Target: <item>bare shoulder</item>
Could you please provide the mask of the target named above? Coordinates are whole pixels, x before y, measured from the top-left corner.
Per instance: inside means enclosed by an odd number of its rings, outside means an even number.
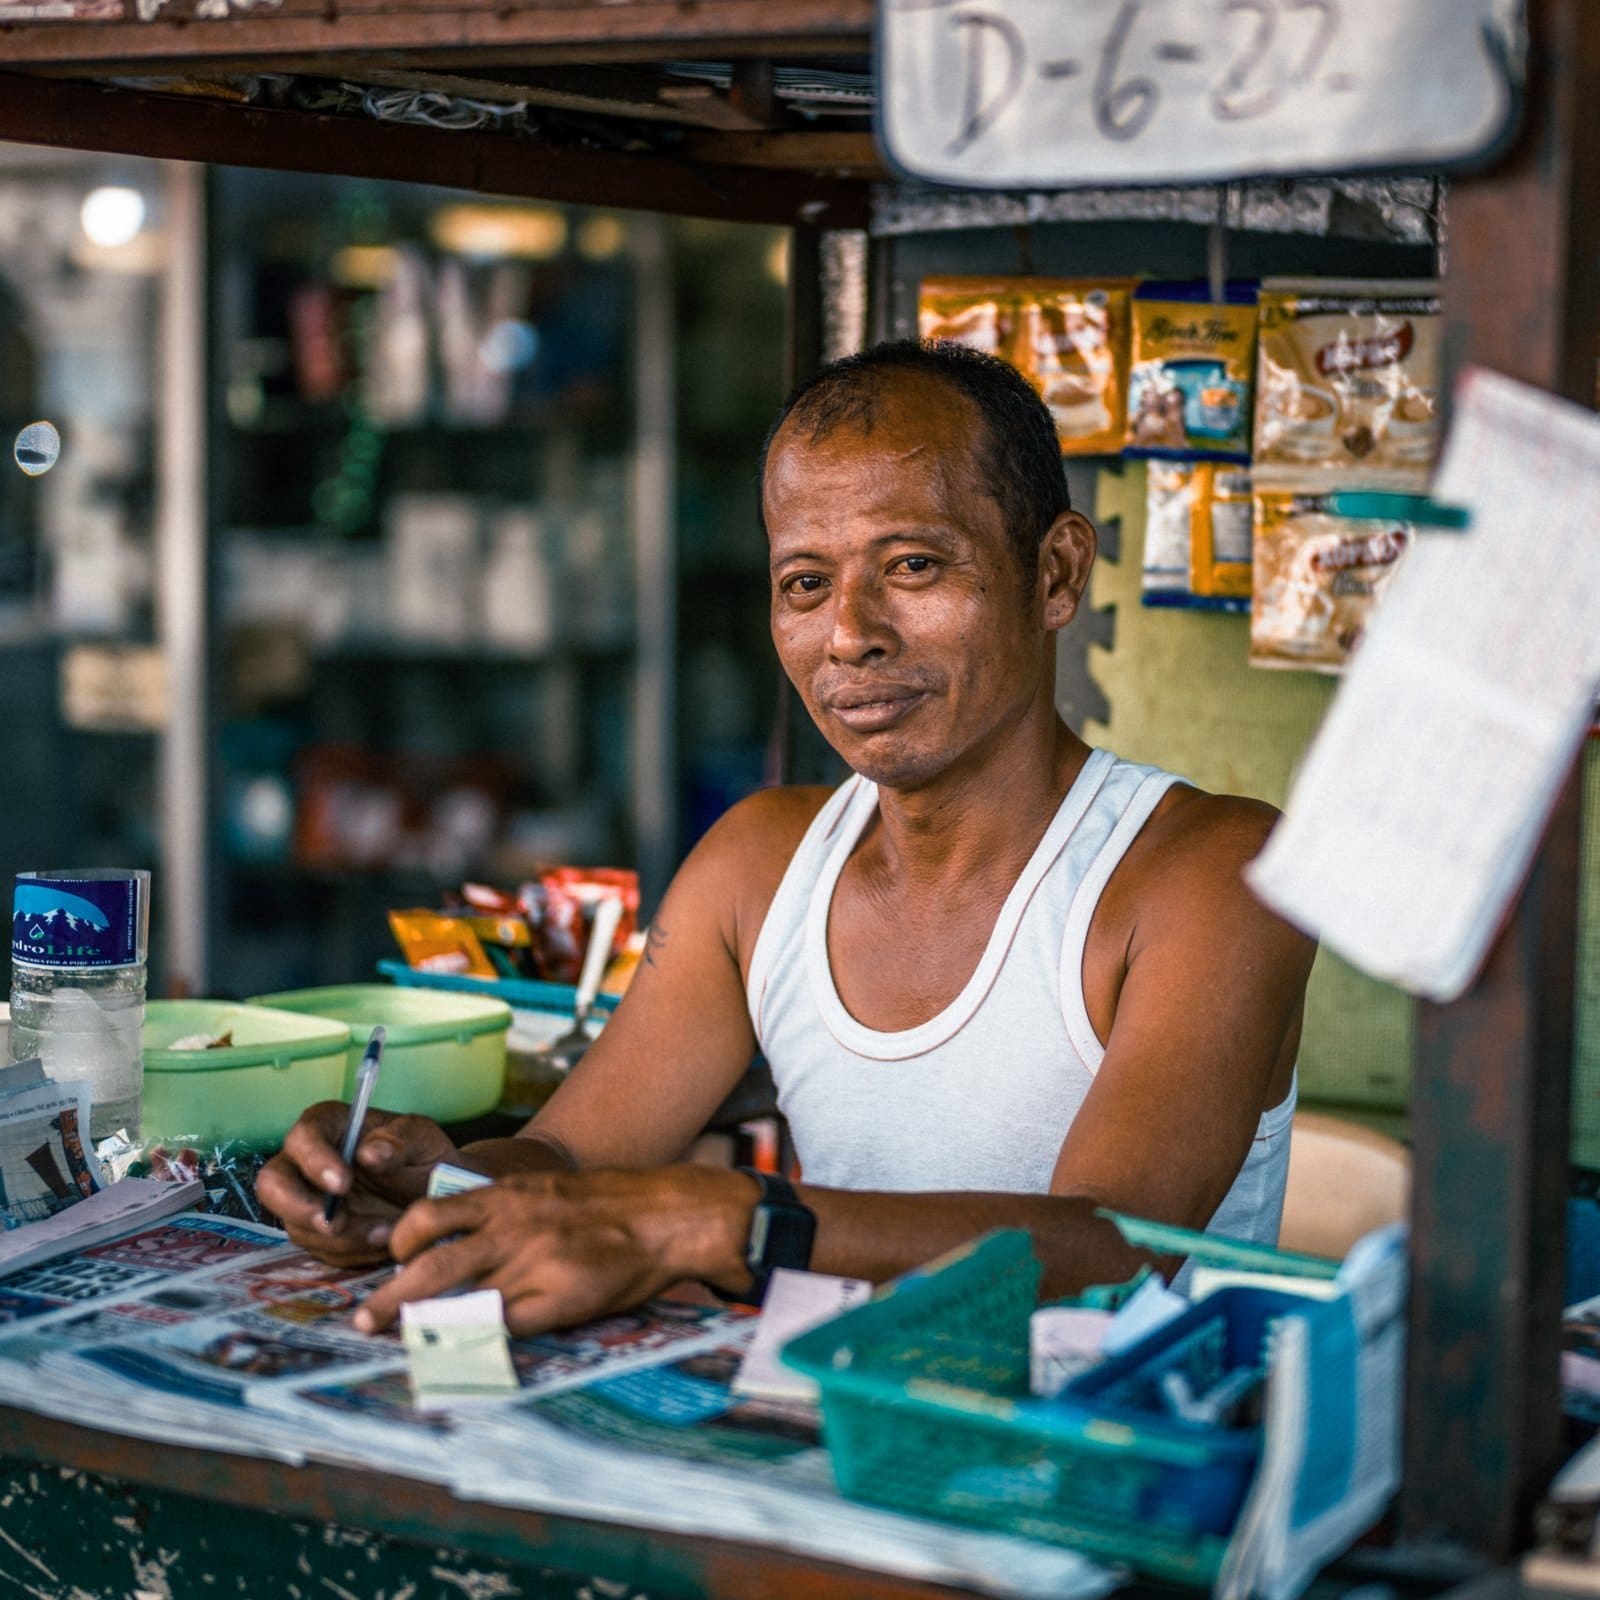
[[[1263,801],[1235,795],[1215,794],[1181,783],[1174,786],[1163,799],[1140,835],[1141,854],[1147,851],[1168,857],[1168,864],[1189,863],[1198,869],[1239,867],[1259,853],[1281,813],[1275,807]]]
[[[1165,796],[1128,851],[1109,883],[1104,901],[1114,923],[1132,943],[1137,931],[1186,924],[1215,938],[1225,926],[1238,933],[1246,923],[1270,939],[1311,945],[1259,903],[1244,881],[1244,868],[1259,854],[1280,815],[1276,808],[1260,800],[1211,793],[1180,783]]]
[[[674,889],[713,903],[727,943],[746,965],[761,924],[787,868],[807,830],[834,791],[822,786],[784,786],[757,791],[727,810],[699,842],[682,869]]]
[[[760,790],[737,803],[720,817],[697,848],[706,850],[722,866],[736,866],[749,873],[776,870],[778,879],[807,831],[833,791],[823,786],[784,786]]]

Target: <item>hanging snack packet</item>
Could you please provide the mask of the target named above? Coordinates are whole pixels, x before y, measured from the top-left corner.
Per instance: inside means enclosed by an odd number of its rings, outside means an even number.
[[[1248,472],[1210,464],[1151,460],[1147,468],[1146,521],[1141,600],[1148,606],[1237,611],[1247,610],[1251,583],[1252,500]]]
[[[950,340],[995,356],[1006,357],[1012,337],[1015,299],[1006,281],[983,278],[957,277],[923,280],[919,296],[919,335],[924,339]]]
[[[1370,617],[1416,536],[1414,526],[1386,520],[1345,518],[1326,514],[1322,497],[1257,494],[1254,542],[1254,584],[1249,661],[1258,666],[1340,672],[1361,637]]]
[[[1100,283],[1030,278],[1014,280],[1018,301],[1017,331],[1011,359],[1036,388],[1050,411],[1064,455],[1116,454],[1121,452],[1124,438],[1129,316],[1132,279]]]
[[[1419,488],[1426,484],[1439,443],[1438,393],[1441,365],[1440,287],[1434,282],[1269,280],[1261,291],[1254,439],[1256,485],[1319,489],[1354,483],[1376,488]]]
[[[1256,292],[1252,285],[1229,285],[1225,302],[1211,302],[1207,285],[1155,284],[1139,287],[1131,306],[1132,340],[1128,391],[1126,445],[1129,453],[1175,455],[1187,459],[1215,459],[1243,462],[1250,458],[1251,398],[1256,360]]]
[[[1245,609],[1252,589],[1252,557],[1254,509],[1250,471],[1218,464],[1200,468],[1204,490],[1192,526],[1190,548],[1190,590],[1199,600],[1216,602],[1221,609]]]
[[[1193,597],[1190,585],[1191,540],[1201,469],[1197,464],[1152,460],[1147,467],[1145,532],[1141,588],[1142,603],[1148,606],[1183,606]]]

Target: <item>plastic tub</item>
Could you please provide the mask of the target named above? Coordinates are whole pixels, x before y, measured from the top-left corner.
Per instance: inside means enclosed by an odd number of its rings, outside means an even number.
[[[342,1092],[347,1098],[353,1088],[355,1072],[372,1027],[382,1022],[388,1033],[374,1104],[389,1111],[422,1114],[444,1123],[465,1120],[491,1111],[500,1098],[505,1073],[506,1037],[512,1011],[503,1001],[449,992],[372,983],[307,989],[257,997],[250,1003],[330,1019],[348,1026],[349,1038]]]
[[[143,1040],[144,1083],[141,1137],[147,1142],[219,1143],[234,1139],[262,1146],[278,1144],[308,1104],[341,1097],[351,1030],[342,1022],[249,1004],[198,1000],[152,1000],[146,1004]],[[216,1035],[232,1033],[233,1045],[207,1050],[171,1050],[171,1043],[194,1034]]]
[[[412,969],[399,961],[379,961],[378,970],[398,985],[501,999],[512,1007],[504,1086],[498,1110],[509,1116],[529,1117],[536,1113],[562,1083],[566,1073],[553,1065],[544,1050],[573,1027],[576,986],[525,979],[493,979]],[[620,996],[599,992],[584,1029],[592,1039],[598,1036],[611,1012],[620,1004]]]

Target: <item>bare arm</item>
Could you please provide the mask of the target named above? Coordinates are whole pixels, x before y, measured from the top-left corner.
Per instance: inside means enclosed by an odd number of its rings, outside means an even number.
[[[1141,910],[1127,929],[1127,958],[1103,1063],[1064,1143],[1048,1194],[876,1194],[801,1187],[818,1216],[815,1269],[882,1281],[994,1227],[1026,1227],[1045,1268],[1043,1291],[1048,1297],[1128,1276],[1151,1257],[1125,1245],[1113,1227],[1093,1215],[1098,1206],[1196,1227],[1206,1223],[1244,1161],[1268,1089],[1294,1048],[1313,945],[1256,903],[1242,881],[1242,866],[1259,849],[1271,816],[1265,810],[1197,796],[1185,833],[1130,889]],[[505,1291],[514,1327],[530,1331],[633,1302],[685,1276],[737,1291],[749,1281],[741,1258],[756,1186],[739,1173],[667,1166],[650,1172],[611,1172],[514,1180],[492,1199],[467,1196],[415,1206],[395,1234],[394,1254],[412,1265],[369,1304],[373,1326],[388,1319],[401,1301],[472,1276]]]
[[[337,1151],[347,1109],[336,1101],[310,1108],[287,1137],[283,1153],[263,1170],[258,1185],[263,1203],[281,1218],[295,1242],[331,1260],[380,1260],[402,1210],[421,1196],[429,1168],[440,1160],[454,1161],[498,1179],[590,1169],[650,1167],[679,1158],[741,1077],[756,1049],[743,991],[739,951],[752,943],[791,852],[823,797],[815,791],[764,792],[737,806],[712,829],[681,868],[652,926],[647,953],[621,1006],[550,1101],[516,1138],[481,1141],[458,1151],[439,1127],[423,1118],[371,1113],[352,1170],[345,1167]],[[331,1226],[322,1220],[323,1200],[330,1191],[349,1197]]]

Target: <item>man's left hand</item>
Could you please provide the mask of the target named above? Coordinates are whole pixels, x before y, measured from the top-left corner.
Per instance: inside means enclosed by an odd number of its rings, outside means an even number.
[[[731,1170],[678,1165],[658,1169],[518,1174],[458,1195],[413,1203],[395,1226],[389,1250],[404,1269],[367,1299],[354,1320],[359,1331],[377,1331],[393,1322],[401,1304],[472,1286],[501,1290],[508,1329],[517,1336],[568,1326],[634,1306],[677,1281],[699,1279],[729,1290],[741,1287],[743,1249],[757,1188],[749,1178]]]

